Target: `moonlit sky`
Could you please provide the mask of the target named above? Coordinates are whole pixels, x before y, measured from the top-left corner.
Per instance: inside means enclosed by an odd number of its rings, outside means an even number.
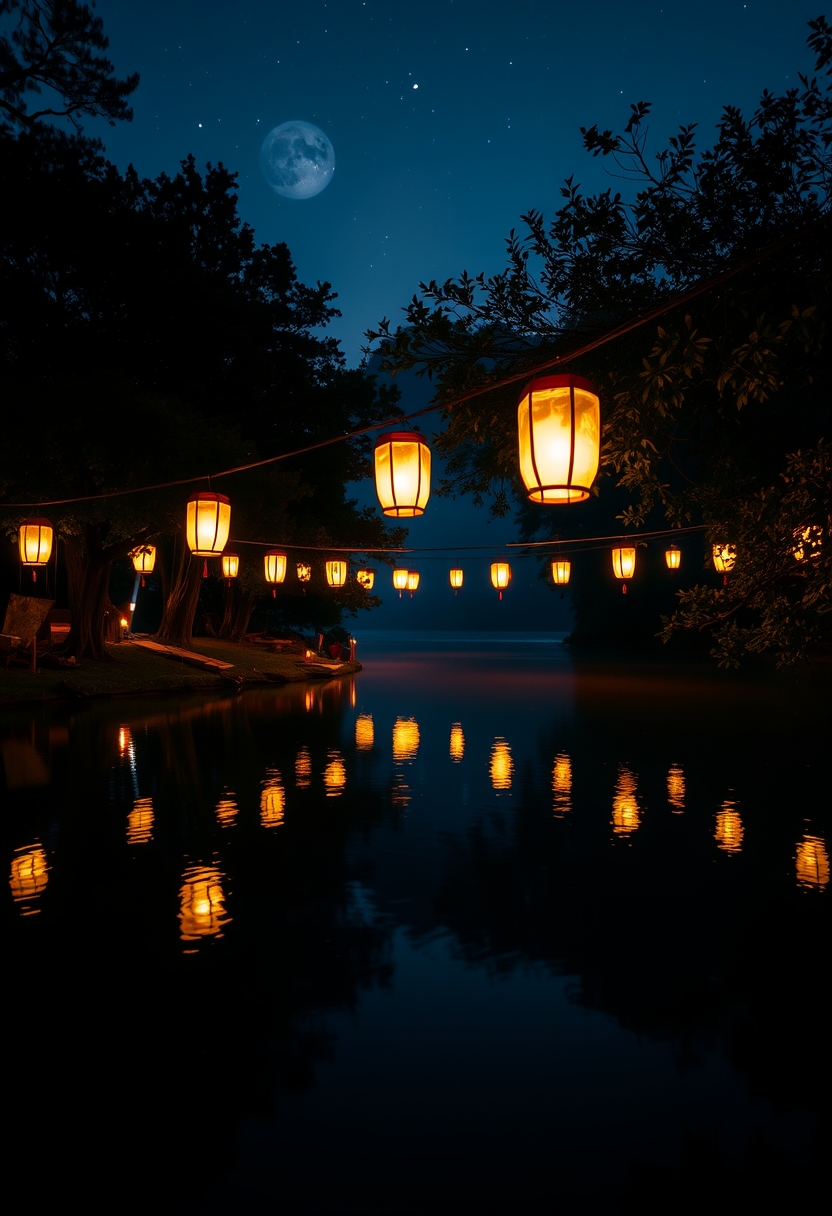
[[[797,73],[811,71],[806,22],[824,9],[820,2],[701,0],[694,6],[665,0],[586,0],[579,4],[553,0],[319,0],[234,0],[97,0],[116,70],[141,72],[132,124],[88,123],[86,132],[103,138],[108,156],[122,171],[132,162],[141,175],[175,172],[182,157],[193,152],[199,165],[221,162],[239,175],[239,211],[262,242],[287,242],[302,281],[328,280],[334,287],[343,316],[332,328],[352,366],[359,362],[364,331],[385,315],[395,321],[421,281],[501,268],[506,234],[530,207],[550,213],[559,203],[559,186],[572,173],[587,192],[607,188],[606,163],[583,153],[579,126],[621,129],[632,101],[652,101],[651,131],[656,149],[681,123],[698,122],[702,146],[710,143],[723,104],[753,111],[764,86],[777,93],[799,84]],[[294,118],[316,124],[334,145],[336,168],[331,182],[318,196],[304,200],[281,199],[264,181],[259,168],[260,144],[272,128]],[[475,512],[433,501],[427,515],[410,530],[413,543],[473,543],[493,536],[495,543],[514,535],[511,523],[471,525]],[[386,606],[367,623],[393,625]],[[569,627],[563,611],[548,627]],[[507,628],[524,627],[504,617]]]

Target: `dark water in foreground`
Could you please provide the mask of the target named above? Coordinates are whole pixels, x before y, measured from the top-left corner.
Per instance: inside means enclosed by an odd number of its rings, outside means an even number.
[[[360,641],[365,670],[353,680],[205,699],[139,700],[5,714],[0,734],[11,956],[7,964],[5,1081],[12,1164],[6,1189],[35,1210],[353,1214],[680,1211],[776,1199],[800,1209],[826,1192],[830,1123],[829,868],[832,767],[828,680],[740,678],[692,668],[575,664],[553,640],[366,638]]]

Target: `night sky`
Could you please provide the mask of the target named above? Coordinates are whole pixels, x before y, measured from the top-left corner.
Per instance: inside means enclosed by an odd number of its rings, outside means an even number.
[[[132,162],[142,175],[176,172],[180,159],[193,152],[199,165],[221,162],[238,173],[240,211],[261,241],[286,241],[302,281],[329,280],[344,316],[333,326],[351,366],[359,363],[364,331],[385,315],[396,321],[421,280],[492,270],[503,265],[503,240],[523,212],[535,207],[550,214],[558,205],[562,180],[572,173],[587,192],[607,187],[606,163],[582,152],[579,126],[621,129],[632,101],[653,101],[652,132],[656,149],[682,123],[699,122],[701,146],[709,144],[723,104],[752,112],[765,86],[776,93],[798,85],[797,71],[811,71],[806,22],[824,9],[816,0],[702,0],[695,7],[667,0],[306,0],[229,4],[217,0],[97,0],[110,39],[110,55],[120,75],[138,69],[142,82],[133,98],[134,122],[111,127],[87,124],[86,133],[101,136],[108,156],[123,170]],[[327,187],[314,197],[298,201],[275,194],[260,173],[260,145],[274,127],[296,118],[319,126],[334,146],[335,171]],[[482,512],[435,499],[411,530],[413,544],[503,542],[515,535],[510,520],[490,526]],[[548,628],[568,628],[565,603],[541,585],[520,615],[512,609],[476,623],[488,627],[527,628],[532,602],[538,609],[534,624]],[[388,604],[366,621],[371,626],[404,624],[400,605]],[[446,601],[447,561],[429,580]],[[455,621],[436,616],[409,622],[450,626]],[[433,597],[422,595],[418,615],[424,618]],[[425,394],[404,397],[412,409]]]

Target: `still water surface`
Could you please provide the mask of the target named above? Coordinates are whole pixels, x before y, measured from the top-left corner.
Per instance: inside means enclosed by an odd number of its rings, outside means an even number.
[[[6,1084],[20,1186],[43,1207],[82,1198],[87,1210],[346,1214],[684,1210],[708,1202],[779,1197],[792,1206],[816,1199],[828,1150],[830,753],[828,682],[820,678],[736,677],[694,667],[574,663],[556,636],[366,634],[359,639],[364,671],[350,680],[217,696],[91,703],[80,707],[5,713],[1,733],[11,938]]]

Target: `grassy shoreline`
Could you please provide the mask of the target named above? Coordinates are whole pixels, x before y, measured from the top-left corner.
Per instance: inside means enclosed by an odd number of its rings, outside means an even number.
[[[134,646],[129,641],[108,647],[109,660],[86,660],[76,667],[60,668],[42,668],[36,673],[20,668],[0,669],[0,706],[61,701],[90,697],[127,697],[159,692],[210,691],[229,687],[229,677],[246,686],[259,681],[294,683],[321,677],[321,673],[312,673],[296,655],[264,653],[264,647],[200,638],[193,641],[191,650],[208,658],[218,659],[232,664],[223,676]],[[361,663],[344,663],[333,675],[348,675],[361,670]]]

